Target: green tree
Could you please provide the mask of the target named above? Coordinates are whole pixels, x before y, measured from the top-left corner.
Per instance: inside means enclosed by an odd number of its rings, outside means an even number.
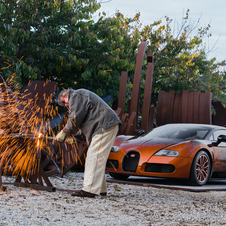
[[[38,79],[43,80],[48,79],[53,80],[58,79],[58,75],[64,72],[64,74],[71,70],[71,64],[77,64],[81,65],[85,62],[79,62],[77,57],[80,53],[70,47],[74,42],[79,47],[82,38],[79,34],[78,30],[83,30],[86,24],[88,24],[92,13],[100,7],[95,0],[83,1],[80,0],[76,1],[51,0],[47,1],[43,0],[22,0],[18,1],[6,0],[0,0],[0,14],[1,26],[2,51],[1,66],[7,63],[9,70],[3,72],[6,77],[15,72],[18,78],[21,78],[22,83],[26,84],[30,80]]]
[[[211,91],[214,97],[222,101],[226,101],[226,96],[223,95],[226,82],[225,73],[219,68],[226,62],[216,63],[216,58],[208,60],[203,45],[203,38],[206,36],[212,36],[209,34],[210,24],[206,27],[197,29],[196,35],[192,36],[198,25],[193,26],[188,22],[189,14],[189,9],[183,19],[183,23],[175,36],[176,31],[171,29],[172,20],[165,16],[165,22],[159,21],[143,28],[140,35],[141,41],[148,40],[148,50],[154,52],[154,64],[153,93],[153,97],[156,101],[159,89],[167,91],[172,90],[180,91],[185,90],[193,91],[198,90],[203,92],[206,91]]]
[[[211,91],[216,99],[224,100],[225,73],[219,70],[221,64],[217,64],[215,58],[208,60],[202,45],[202,40],[209,31],[210,26],[199,29],[196,35],[192,37],[191,33],[195,28],[188,24],[188,11],[180,30],[174,35],[176,31],[171,29],[172,20],[165,16],[165,22],[159,21],[143,27],[140,21],[140,13],[136,14],[133,18],[127,18],[118,11],[113,17],[106,17],[105,13],[100,14],[95,22],[92,17],[94,12],[100,7],[96,0],[71,0],[67,1],[59,0],[0,0],[0,72],[5,79],[15,76],[18,80],[12,80],[22,86],[27,84],[29,80],[44,80],[57,81],[59,87],[65,88],[69,87],[76,88],[84,87],[90,89],[101,96],[108,93],[117,99],[121,71],[128,71],[129,76],[128,80],[127,99],[130,97],[138,47],[141,41],[146,41],[148,45],[147,50],[154,52],[154,70],[152,102],[155,106],[159,90],[193,90]],[[144,86],[146,70],[144,60],[141,85],[141,92]]]
[[[172,30],[172,20],[166,16],[164,21],[157,21],[144,27],[140,21],[140,13],[138,13],[132,18],[126,18],[119,12],[117,12],[114,17],[120,21],[120,32],[124,37],[120,44],[120,51],[118,57],[121,59],[123,55],[130,59],[132,68],[128,67],[123,68],[123,70],[129,71],[127,99],[129,100],[133,85],[132,85],[135,66],[135,60],[140,41],[141,42],[147,42],[147,51],[153,52],[154,56],[154,69],[152,97],[152,104],[156,107],[159,90],[166,90],[164,91],[175,90],[179,92],[184,90],[195,91],[197,90],[202,92],[209,91],[213,93],[214,98],[222,101],[226,101],[225,88],[226,81],[225,72],[220,68],[225,65],[225,61],[217,63],[215,58],[208,60],[207,57],[207,53],[205,52],[203,40],[206,36],[211,38],[210,29],[210,25],[199,28],[199,23],[192,25],[189,22],[189,11],[188,9],[179,30]],[[141,78],[141,103],[143,98],[143,91],[145,83],[146,69],[146,61],[144,59]],[[113,68],[117,71],[119,68]]]
[[[138,47],[135,45],[131,46],[126,31],[123,31],[119,18],[107,18],[102,14],[95,23],[92,19],[92,14],[101,6],[94,0],[61,1],[57,0],[21,0],[17,1],[7,0],[0,0],[0,6],[1,52],[0,63],[1,73],[5,79],[14,75],[22,86],[27,84],[29,80],[44,80],[57,81],[59,86],[63,88],[71,87],[76,88],[84,87],[97,92],[100,96],[109,93],[117,99],[117,92],[119,85],[121,70],[131,70],[134,66],[130,57],[129,53]]]

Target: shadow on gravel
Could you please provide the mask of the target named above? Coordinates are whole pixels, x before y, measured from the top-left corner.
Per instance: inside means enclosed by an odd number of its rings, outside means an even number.
[[[107,178],[107,182],[117,183],[134,185],[143,186],[159,187],[163,188],[174,189],[184,190],[197,192],[208,191],[226,191],[226,179],[210,179],[205,185],[201,186],[193,186],[189,185],[187,181],[183,179],[160,178],[146,177],[140,177],[132,176],[125,180],[117,180],[108,176]]]

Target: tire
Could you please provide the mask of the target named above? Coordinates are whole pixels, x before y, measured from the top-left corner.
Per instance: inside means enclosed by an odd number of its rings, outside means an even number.
[[[115,179],[124,180],[128,178],[130,176],[125,174],[113,173],[109,172],[109,175]]]
[[[202,185],[206,184],[209,178],[211,169],[211,161],[209,155],[204,151],[199,151],[196,155],[193,161],[191,168],[189,180],[189,184],[194,185],[202,186]]]

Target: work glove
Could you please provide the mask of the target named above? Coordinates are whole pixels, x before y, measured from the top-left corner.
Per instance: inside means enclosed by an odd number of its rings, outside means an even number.
[[[65,139],[66,134],[62,131],[64,130],[62,130],[56,135],[55,140],[59,142],[63,142]]]
[[[65,142],[69,144],[71,144],[75,143],[75,139],[73,137],[69,137],[65,139]]]

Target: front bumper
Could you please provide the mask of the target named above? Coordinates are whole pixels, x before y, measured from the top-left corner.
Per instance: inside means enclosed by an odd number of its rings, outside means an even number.
[[[152,156],[148,161],[144,161],[138,152],[134,151],[128,153],[119,159],[115,152],[111,154],[107,162],[106,169],[107,172],[119,173],[140,176],[160,177],[183,178],[189,178],[191,165],[192,165],[192,158],[186,157],[178,157],[156,156]]]

